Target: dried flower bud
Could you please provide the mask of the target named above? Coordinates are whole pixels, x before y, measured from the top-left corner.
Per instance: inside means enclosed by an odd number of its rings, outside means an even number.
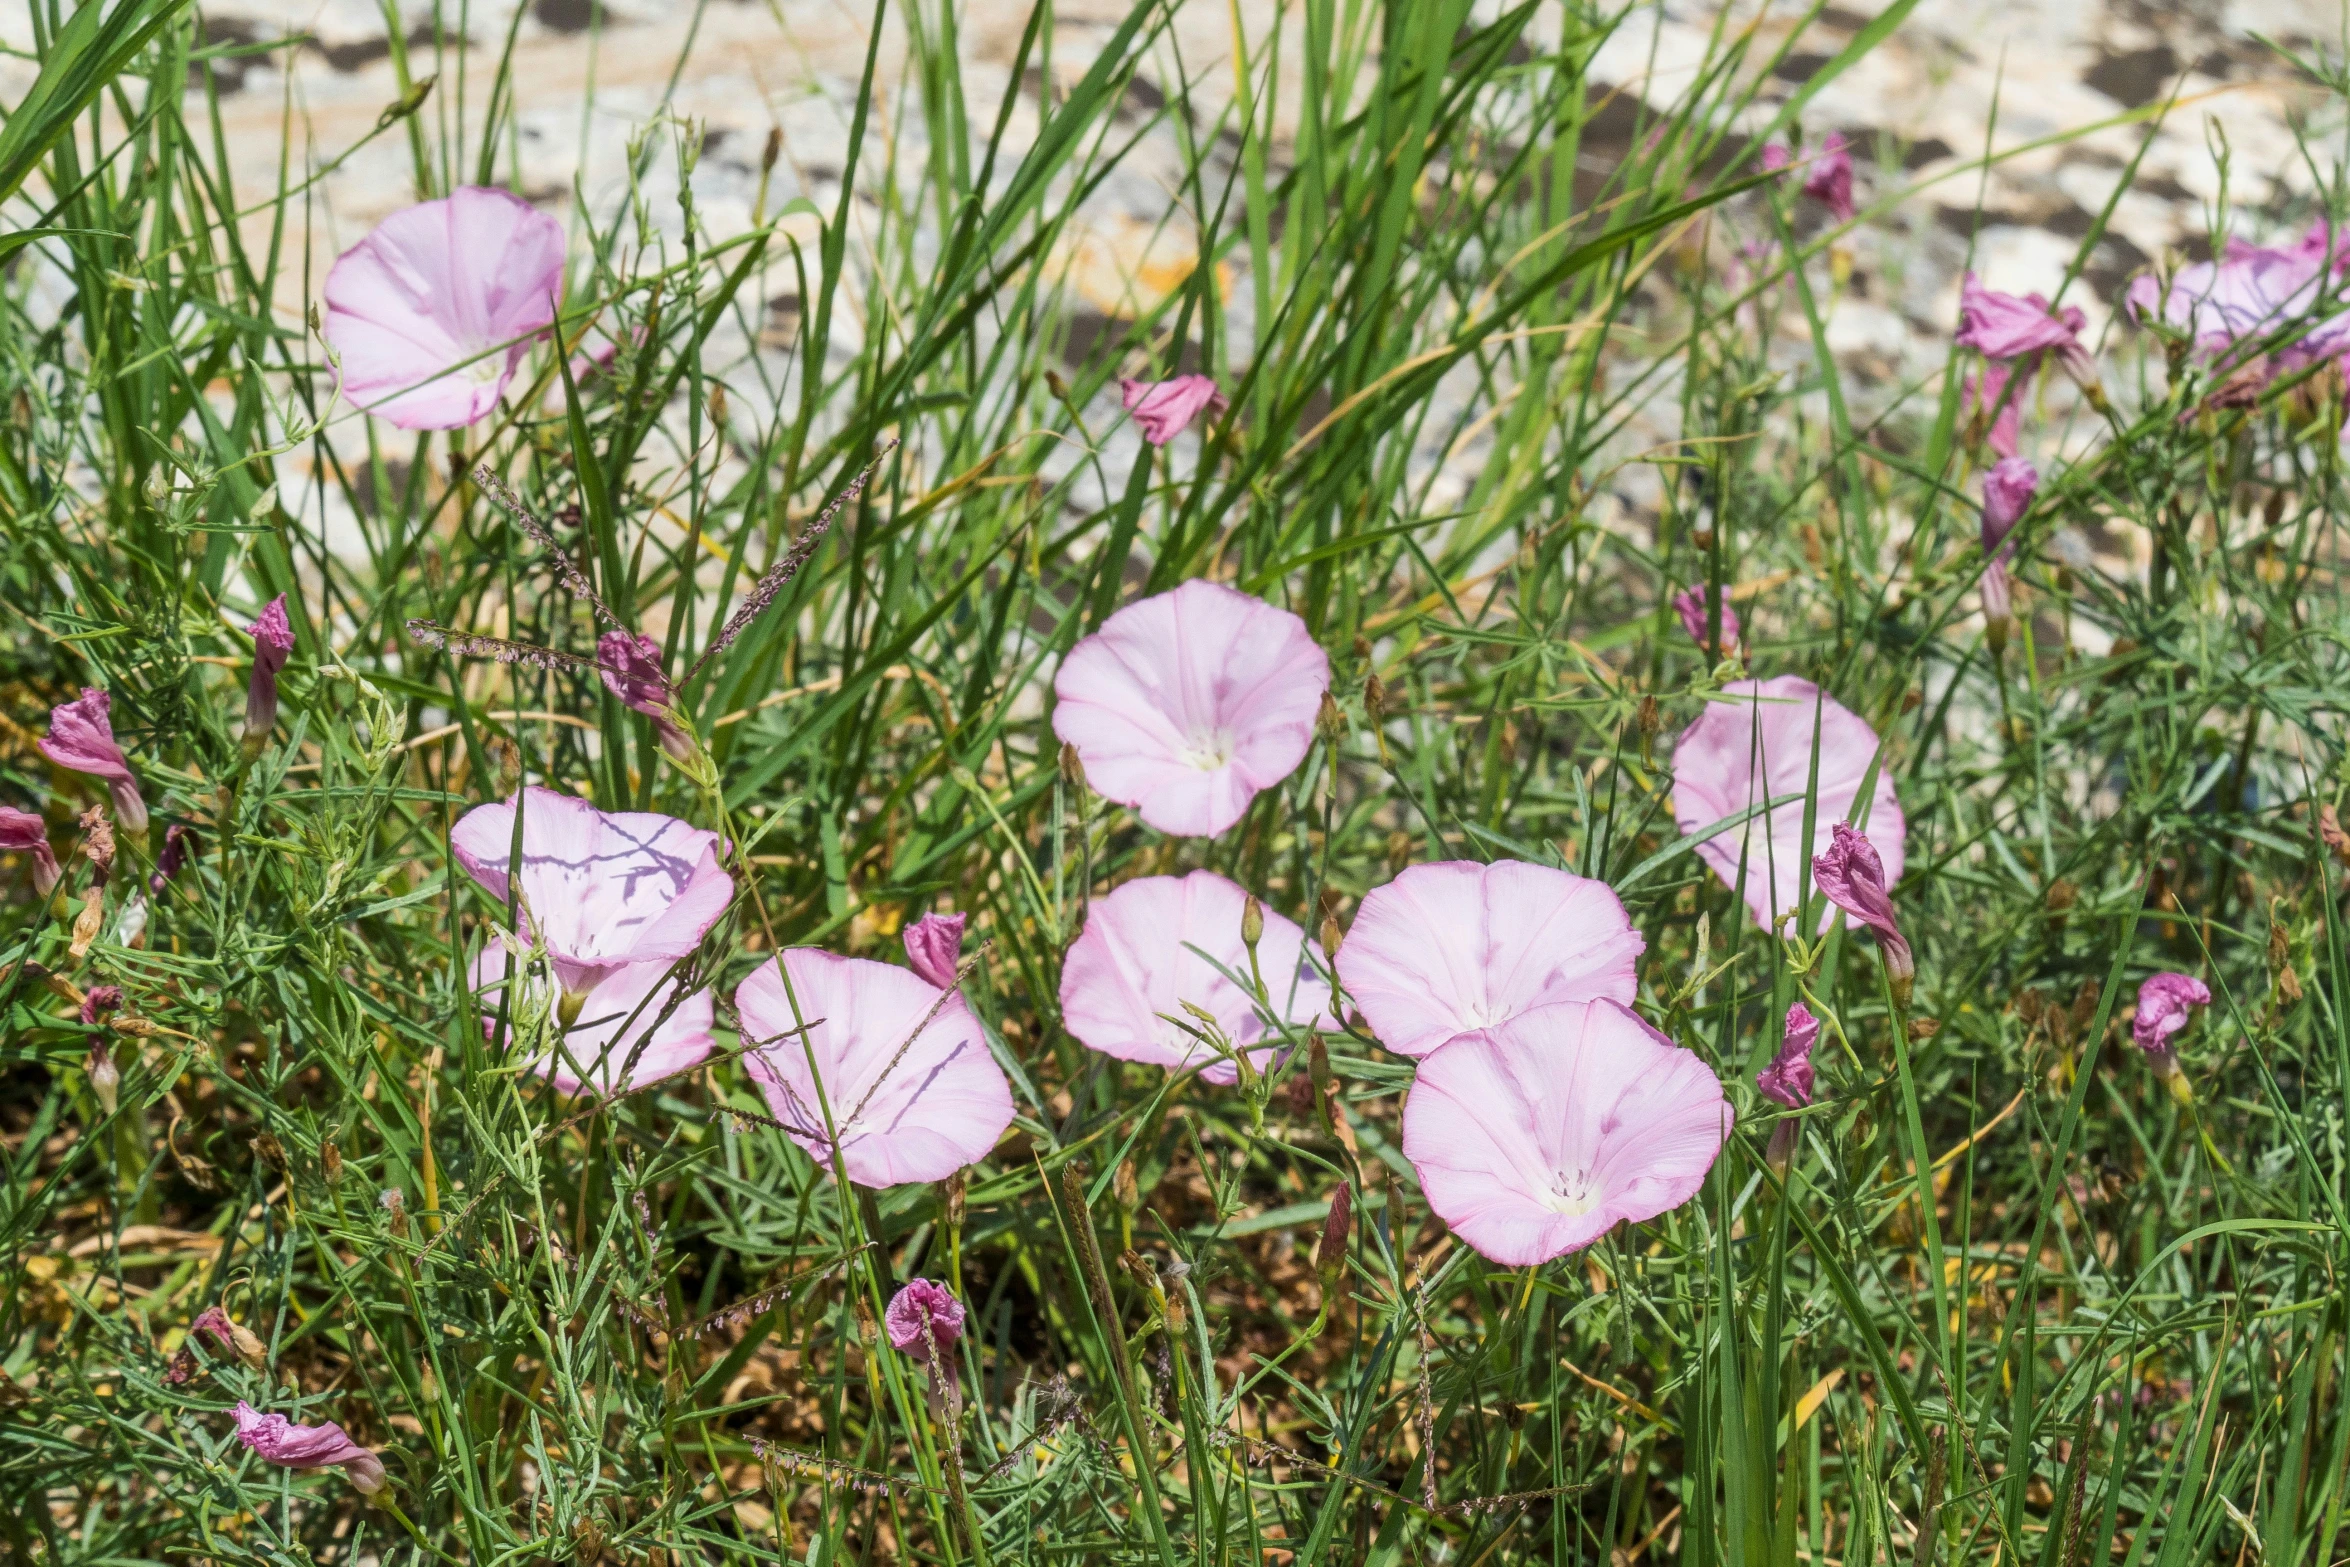
[[[1344,714],[1326,689],[1321,697],[1317,712],[1316,729],[1318,736],[1326,743],[1334,743],[1346,734],[1347,724]]]
[[[1114,1198],[1118,1204],[1129,1212],[1138,1211],[1140,1204],[1140,1193],[1134,1160],[1130,1157],[1120,1161],[1114,1173],[1112,1190]]]
[[[1642,697],[1638,710],[1637,724],[1644,743],[1654,738],[1661,730],[1661,714],[1658,702],[1653,693],[1646,693]]]
[[[1351,1188],[1342,1183],[1334,1191],[1316,1251],[1315,1265],[1322,1284],[1325,1310],[1329,1305],[1343,1271],[1352,1234]]]
[[[1074,745],[1066,742],[1060,748],[1059,761],[1060,775],[1065,784],[1078,791],[1083,791],[1087,785],[1085,770],[1081,759]]]
[[[1366,677],[1363,698],[1366,715],[1374,725],[1383,719],[1385,704],[1385,692],[1383,684],[1375,673]]]
[[[281,1142],[270,1133],[262,1132],[252,1138],[249,1145],[252,1153],[258,1161],[283,1174],[289,1165],[286,1152]]]
[[[344,1161],[338,1145],[334,1140],[328,1139],[321,1144],[321,1161],[323,1177],[329,1185],[339,1184],[344,1172]]]
[[[76,916],[72,928],[72,937],[69,951],[76,962],[86,958],[103,925],[103,895],[99,887],[91,886],[85,890],[83,906]]]
[[[117,852],[114,827],[103,808],[93,805],[83,813],[78,822],[83,835],[83,852],[93,865],[96,881],[102,885],[109,877]]]
[[[942,1184],[942,1191],[946,1225],[950,1231],[959,1230],[964,1222],[967,1194],[967,1172],[959,1169]]]

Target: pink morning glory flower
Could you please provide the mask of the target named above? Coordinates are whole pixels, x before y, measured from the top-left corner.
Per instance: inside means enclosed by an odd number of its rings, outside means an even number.
[[[668,966],[694,950],[731,901],[733,880],[717,863],[718,836],[662,814],[600,812],[589,802],[533,785],[508,802],[476,807],[457,823],[451,845],[460,864],[498,903],[506,903],[517,803],[522,807],[520,922],[531,943],[545,951],[568,1003],[583,1000],[622,968],[647,962]]]
[[[941,989],[952,988],[956,983],[967,916],[961,913],[948,914],[928,913],[904,930],[902,939],[911,970],[927,983]]]
[[[1702,649],[1708,645],[1708,602],[1705,589],[1691,588],[1673,597],[1673,606],[1686,634]],[[1721,623],[1720,628],[1721,646],[1725,653],[1735,649],[1740,642],[1742,629],[1739,617],[1725,599],[1720,608]]]
[[[2289,247],[2262,247],[2231,240],[2221,261],[2189,264],[2173,275],[2167,287],[2150,274],[2135,279],[2125,294],[2125,303],[2134,320],[2157,319],[2192,338],[2199,350],[2210,356],[2272,336],[2297,319],[2325,315],[2285,352],[2288,364],[2336,356],[2350,348],[2350,313],[2324,314],[2335,301],[2329,296],[2333,277],[2350,264],[2350,248],[2322,222]]]
[[[1236,884],[1204,868],[1183,877],[1140,877],[1091,902],[1084,929],[1066,953],[1059,993],[1064,1026],[1086,1046],[1117,1059],[1158,1065],[1177,1072],[1205,1063],[1200,1075],[1209,1082],[1231,1083],[1238,1069],[1183,1026],[1206,1031],[1184,1004],[1207,1011],[1218,1031],[1260,1071],[1270,1065],[1280,1037],[1259,1011],[1254,994],[1220,972],[1252,982],[1251,962],[1241,929],[1249,895]],[[1323,1020],[1330,988],[1306,955],[1305,934],[1293,921],[1265,909],[1256,958],[1272,1013],[1297,1028],[1336,1027]]]
[[[1810,170],[1802,187],[1804,193],[1826,205],[1837,223],[1849,222],[1857,214],[1853,196],[1853,163],[1846,140],[1839,132],[1830,132],[1824,139],[1820,152],[1812,158]]]
[[[706,1059],[715,1048],[713,995],[707,988],[693,989],[663,1018],[662,1013],[681,984],[670,976],[672,960],[657,959],[625,965],[606,974],[578,1000],[576,1017],[562,1028],[560,1047],[531,1063],[529,1069],[571,1096],[590,1090],[611,1097],[683,1072]],[[476,957],[470,976],[486,1029],[494,1031],[509,960],[495,941]],[[518,970],[516,985],[531,984],[536,977]]]
[[[367,1496],[383,1490],[389,1481],[379,1455],[355,1443],[339,1425],[329,1422],[314,1427],[294,1424],[281,1414],[263,1414],[241,1400],[235,1410],[237,1433],[244,1446],[268,1462],[287,1468],[303,1469],[341,1467],[354,1487]]]
[[[598,673],[607,690],[625,706],[653,720],[663,750],[680,761],[692,761],[698,748],[683,727],[675,705],[675,694],[663,668],[660,643],[648,636],[613,629],[599,638],[597,649]]]
[[[31,858],[35,890],[39,896],[46,897],[53,892],[61,876],[61,867],[50,844],[45,820],[37,814],[10,807],[0,807],[0,851],[28,854]]]
[[[1421,1062],[1402,1115],[1402,1145],[1430,1205],[1464,1243],[1507,1267],[1535,1265],[1588,1246],[1619,1222],[1641,1222],[1678,1207],[1698,1193],[1734,1119],[1715,1074],[1694,1053],[1677,1047],[1633,1013],[1610,1000],[1546,1006],[1448,1043]]]
[[[775,1116],[812,1160],[831,1168],[826,1112],[839,1135],[842,1163],[851,1182],[871,1188],[942,1180],[986,1156],[1012,1121],[1014,1108],[1008,1081],[990,1053],[977,1023],[961,1000],[900,967],[797,947],[755,971],[736,992],[745,1039],[758,1047],[744,1059]],[[796,1030],[808,1024],[807,1044]]]
[[[1982,287],[1971,272],[1963,280],[1960,305],[1961,323],[1954,340],[1958,346],[1974,348],[1991,360],[2035,359],[2044,352],[2054,352],[2067,368],[2085,376],[2092,371],[2088,354],[2078,335],[2086,327],[2086,315],[2075,305],[2056,311],[2040,293],[2019,296]]]
[[[2184,973],[2162,972],[2151,976],[2140,984],[2132,1027],[2133,1041],[2142,1049],[2158,1078],[2181,1104],[2192,1103],[2193,1093],[2178,1060],[2172,1040],[2192,1021],[2192,1008],[2211,1004],[2212,995],[2206,983]]]
[[[1458,861],[1416,865],[1366,895],[1338,956],[1340,978],[1371,1031],[1390,1051],[1423,1057],[1462,1033],[1489,1027],[1534,1009],[1561,1002],[1605,999],[1628,1004],[1637,996],[1636,960],[1645,948],[1613,890],[1602,882],[1531,863]]]
[[[38,743],[42,754],[60,767],[98,778],[106,783],[117,822],[123,831],[135,837],[148,831],[149,813],[126,757],[112,735],[109,713],[110,699],[107,691],[85,687],[80,697],[53,709],[48,735]]]
[[[254,659],[249,683],[245,733],[247,745],[257,745],[274,730],[279,704],[278,679],[296,645],[283,593],[266,605],[249,631],[254,641]]]
[[[325,336],[341,358],[344,394],[359,406],[405,429],[450,429],[472,424],[494,409],[534,336],[553,323],[562,282],[565,243],[561,224],[505,190],[464,186],[449,196],[395,212],[337,260],[325,283]]]
[[[917,1277],[898,1290],[885,1308],[884,1325],[892,1345],[919,1362],[928,1360],[934,1346],[942,1350],[960,1338],[966,1321],[965,1308],[945,1284]]]
[[[1896,998],[1906,1003],[1914,976],[1914,959],[1909,945],[1899,929],[1890,894],[1890,881],[1882,861],[1870,839],[1840,819],[1832,824],[1832,844],[1813,860],[1813,879],[1824,896],[1853,920],[1869,928],[1878,941]]]
[[[1805,865],[1832,842],[1832,823],[1848,818],[1880,741],[1866,722],[1798,676],[1730,682],[1678,740],[1673,760],[1676,813],[1682,832],[1695,835],[1769,800],[1791,799],[1707,839],[1695,849],[1727,886],[1737,887],[1744,858],[1746,902],[1765,926],[1798,907]],[[1897,881],[1902,867],[1905,824],[1887,767],[1879,767],[1867,814],[1867,832]],[[1804,840],[1805,797],[1811,781],[1815,736],[1819,755],[1813,837]]]
[[[1257,793],[1282,781],[1300,765],[1313,741],[1315,716],[1330,682],[1328,659],[1297,616],[1220,584],[1196,579],[1120,610],[1070,652],[1055,677],[1054,733],[1076,749],[1091,787],[1106,798],[1134,808],[1147,825],[1173,836],[1213,836],[1234,825]]]
[[[1122,403],[1133,416],[1146,441],[1155,446],[1165,446],[1195,417],[1208,408],[1221,409],[1227,402],[1211,377],[1190,373],[1162,381],[1120,380]]]

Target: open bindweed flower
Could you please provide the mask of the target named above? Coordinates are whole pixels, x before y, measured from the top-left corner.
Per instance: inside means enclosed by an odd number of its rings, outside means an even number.
[[[2132,1028],[2133,1040],[2146,1055],[2150,1066],[2174,1098],[2183,1105],[2193,1103],[2193,1091],[2179,1063],[2172,1039],[2187,1027],[2194,1007],[2210,1005],[2213,996],[2205,983],[2184,973],[2162,972],[2151,976],[2140,985]]]
[[[380,1456],[353,1441],[337,1423],[329,1422],[316,1426],[294,1424],[281,1414],[263,1414],[241,1400],[235,1410],[237,1433],[244,1446],[269,1463],[298,1470],[340,1466],[353,1486],[364,1495],[373,1495],[384,1490],[389,1481]]]
[[[2135,321],[2157,320],[2190,338],[2199,353],[2217,358],[2240,348],[2247,351],[2305,321],[2309,330],[2282,346],[2282,364],[2301,364],[2350,352],[2350,313],[2342,313],[2328,296],[2337,275],[2350,265],[2350,243],[2321,222],[2291,247],[2262,247],[2231,241],[2222,260],[2182,266],[2165,284],[2150,274],[2135,279],[2125,294],[2125,305]]]
[[[1331,682],[1328,659],[1297,616],[1220,584],[1195,579],[1118,611],[1070,652],[1055,677],[1054,733],[1077,750],[1089,787],[1106,798],[1131,807],[1153,828],[1174,836],[1215,836],[1237,822],[1257,793],[1290,776],[1314,741],[1314,719]]]
[[[943,1350],[961,1337],[966,1321],[966,1309],[945,1284],[917,1277],[899,1289],[885,1307],[884,1326],[892,1345],[918,1361],[929,1361],[933,1348]]]
[[[1879,738],[1866,722],[1798,676],[1730,682],[1678,740],[1673,758],[1675,811],[1682,831],[1692,835],[1768,801],[1784,802],[1701,843],[1695,852],[1732,888],[1738,887],[1744,861],[1744,897],[1757,919],[1767,927],[1798,908],[1805,866],[1832,843],[1832,823],[1852,817],[1862,784],[1879,750]],[[1905,822],[1887,767],[1879,767],[1867,810],[1867,833],[1897,881],[1903,864]],[[1811,807],[1814,832],[1807,842],[1803,830],[1815,745],[1818,752],[1817,793]],[[1832,916],[1823,910],[1821,928]]]
[[[566,1024],[582,1017],[588,996],[625,967],[649,963],[665,967],[692,952],[732,900],[733,880],[717,862],[718,837],[663,814],[602,812],[586,801],[533,785],[507,802],[476,807],[459,820],[450,838],[455,856],[470,876],[501,904],[516,894],[523,928],[533,946],[546,953],[561,994],[560,1011]],[[521,811],[520,884],[508,888],[518,807]]]
[[[1756,1088],[1766,1098],[1789,1109],[1804,1108],[1814,1101],[1815,1074],[1811,1057],[1821,1030],[1821,1021],[1799,1000],[1787,1010],[1782,1045],[1772,1061],[1757,1075]],[[1773,1169],[1782,1173],[1788,1168],[1798,1135],[1798,1123],[1790,1117],[1776,1123],[1765,1157]]]
[[[1674,596],[1672,604],[1686,635],[1703,650],[1708,644],[1708,596],[1704,588],[1691,588]],[[1720,607],[1720,647],[1724,653],[1732,653],[1740,643],[1742,629],[1740,619],[1725,598]]]
[[[31,859],[35,892],[44,899],[53,893],[61,877],[61,866],[49,841],[46,821],[39,814],[0,805],[0,850],[28,855]]]
[[[1422,1061],[1402,1116],[1402,1145],[1431,1207],[1466,1244],[1497,1264],[1529,1267],[1587,1246],[1620,1222],[1641,1222],[1686,1203],[1701,1187],[1734,1121],[1719,1080],[1697,1055],[1676,1046],[1628,1009],[1605,1000],[1551,1005],[1453,1040]]]
[[[1899,929],[1890,894],[1891,880],[1871,839],[1840,819],[1832,824],[1832,844],[1812,862],[1815,883],[1828,901],[1868,928],[1877,939],[1896,1000],[1906,1005],[1914,982],[1914,959],[1910,946]]]
[[[469,186],[393,214],[338,259],[326,278],[324,334],[341,359],[343,392],[359,407],[405,429],[452,429],[472,424],[494,410],[533,338],[554,321],[563,278],[565,240],[561,223],[503,189]]]
[[[111,731],[109,694],[98,688],[84,688],[80,697],[53,709],[48,734],[38,743],[41,753],[58,766],[103,780],[107,787],[118,827],[133,838],[144,836],[149,826],[149,814],[134,773]]]
[[[1164,381],[1120,380],[1122,405],[1131,413],[1145,440],[1155,446],[1167,446],[1186,424],[1205,410],[1221,410],[1227,402],[1212,378],[1199,374],[1184,374]]]
[[[2005,562],[2007,536],[2032,502],[2039,484],[2038,470],[2029,461],[2011,456],[1999,461],[1984,475],[1980,541],[1987,560],[1981,580],[1982,604],[1988,639],[1995,651],[2004,647],[2012,614],[2012,595]]]
[[[2019,296],[1982,287],[1970,271],[1963,279],[1960,304],[1961,323],[1953,338],[1957,346],[1974,348],[1988,360],[2027,361],[2035,367],[2042,355],[2051,353],[2075,376],[2094,380],[2094,367],[2080,335],[2087,323],[2085,313],[2078,306],[2052,307],[2042,294]]]
[[[657,959],[626,965],[607,974],[582,996],[573,1021],[557,1024],[547,1050],[531,1062],[529,1069],[571,1096],[590,1090],[611,1097],[690,1069],[713,1052],[714,998],[709,988],[695,988],[670,1007],[682,984],[670,976],[672,961]],[[549,1010],[544,997],[533,1010],[526,987],[545,982],[527,965],[516,963],[511,994],[505,991],[509,960],[501,945],[494,943],[477,955],[470,976],[486,1030],[493,1030],[501,995],[510,995],[508,1013],[519,1016]]]
[[[942,989],[951,989],[957,984],[961,950],[967,919],[963,913],[944,914],[928,913],[904,930],[902,939],[911,970],[927,983]]]
[[[278,679],[296,645],[286,605],[286,595],[281,594],[266,605],[249,631],[254,641],[254,660],[249,682],[244,739],[248,751],[260,748],[275,727],[279,703]]]
[[[892,965],[796,947],[750,974],[735,994],[746,1042],[757,1047],[744,1060],[775,1116],[812,1160],[831,1168],[828,1123],[838,1133],[842,1165],[850,1182],[869,1188],[943,1180],[986,1156],[1011,1123],[1014,1107],[1008,1082],[962,999]]]
[[[1366,895],[1338,956],[1339,977],[1372,1032],[1387,1048],[1408,1056],[1425,1056],[1459,1034],[1492,1026],[1534,1009],[1562,1002],[1604,999],[1629,1004],[1637,995],[1636,961],[1646,946],[1609,885],[1550,867],[1507,860],[1490,864],[1462,861],[1417,865]]]
[[[1259,1072],[1272,1064],[1280,1039],[1258,1008],[1244,926],[1252,901],[1240,886],[1204,868],[1183,877],[1140,877],[1091,902],[1083,930],[1066,954],[1059,993],[1064,1025],[1081,1043],[1108,1056],[1182,1071],[1197,1065],[1206,1081],[1231,1084],[1239,1075],[1234,1061],[1218,1058],[1202,1037],[1210,1025]],[[1324,1017],[1330,988],[1306,956],[1304,932],[1295,923],[1260,906],[1256,964],[1263,976],[1270,1012],[1295,1028],[1334,1028]]]

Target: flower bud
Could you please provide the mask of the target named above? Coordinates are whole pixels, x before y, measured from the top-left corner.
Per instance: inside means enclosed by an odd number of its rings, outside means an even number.
[[[1347,723],[1344,714],[1326,689],[1321,696],[1316,719],[1316,732],[1325,743],[1334,743],[1346,733]]]
[[[1262,904],[1252,892],[1245,897],[1241,926],[1243,944],[1254,951],[1263,936],[1264,920]]]
[[[1352,1235],[1351,1189],[1342,1182],[1334,1191],[1315,1255],[1315,1266],[1322,1285],[1324,1309],[1328,1309],[1340,1283]]]
[[[283,593],[266,605],[249,631],[254,641],[254,658],[248,690],[244,740],[247,750],[258,750],[275,728],[279,703],[278,678],[296,645]]]
[[[1072,789],[1082,791],[1087,787],[1086,773],[1080,756],[1074,745],[1066,742],[1060,747],[1059,764],[1061,779]]]
[[[85,1069],[91,1089],[106,1114],[113,1115],[118,1108],[120,1075],[113,1060],[109,1043],[103,1037],[93,1045],[85,1062]]]

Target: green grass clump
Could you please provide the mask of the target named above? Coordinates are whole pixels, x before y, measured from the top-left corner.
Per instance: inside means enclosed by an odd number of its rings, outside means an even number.
[[[559,342],[535,347],[501,413],[469,430],[413,437],[352,413],[311,327],[316,179],[297,120],[276,190],[233,184],[214,74],[226,56],[183,0],[37,0],[39,83],[0,123],[9,272],[0,300],[0,799],[47,811],[60,846],[94,795],[32,748],[52,704],[102,685],[156,816],[77,929],[93,865],[77,848],[55,907],[13,861],[0,922],[0,1550],[29,1561],[1519,1563],[2326,1565],[2339,1559],[2350,1459],[2342,1377],[2350,1255],[2350,979],[2336,861],[2316,827],[2346,791],[2338,374],[2297,368],[2247,400],[2125,326],[2104,345],[2104,395],[2027,413],[2047,481],[2018,538],[2018,632],[1995,656],[1975,615],[1977,484],[1956,372],[1893,390],[1844,388],[1825,345],[1846,241],[1752,155],[1907,12],[1901,3],[1775,107],[1756,96],[1780,59],[1728,25],[1674,99],[1629,107],[1584,69],[1624,13],[1312,0],[1208,102],[1176,70],[1168,7],[1142,0],[1079,73],[1051,67],[1052,13],[1039,10],[1008,76],[1056,84],[1002,110],[964,97],[953,8],[911,0],[900,83],[874,57],[853,103],[846,178],[717,233],[692,205],[696,128],[656,118],[632,145],[630,199],[576,212]],[[1303,1057],[1227,1090],[1088,1053],[1058,1026],[1059,959],[1093,897],[1133,875],[1213,866],[1313,930],[1413,862],[1514,856],[1611,881],[1646,939],[1639,1010],[1718,1069],[1742,1120],[1698,1200],[1548,1267],[1502,1270],[1450,1241],[1394,1142],[1411,1066],[1358,1032],[1331,1045],[1344,1138],[1323,1119]],[[742,894],[693,963],[721,994],[787,944],[887,957],[904,922],[951,905],[988,947],[965,990],[1016,1085],[1017,1130],[956,1183],[847,1194],[775,1130],[733,1058],[619,1101],[565,1100],[488,1044],[462,975],[501,916],[450,863],[450,824],[527,779],[723,830]],[[1879,728],[1910,828],[1899,906],[1920,976],[1905,1025],[1865,941],[1781,939],[1675,845],[1670,741],[1727,677],[1667,606],[1693,583],[1735,588],[1754,674],[1803,673]],[[1043,697],[1061,655],[1123,602],[1207,575],[1295,609],[1332,657],[1339,716],[1296,775],[1215,840],[1165,840],[1064,773]],[[787,591],[681,693],[716,770],[705,789],[584,669],[461,659],[408,637],[410,619],[586,654],[591,612],[470,472],[480,464],[559,529],[616,613],[690,668],[744,593],[879,458]],[[510,54],[455,43],[393,37],[402,96],[372,134],[409,148],[418,197],[518,178]],[[1181,149],[1171,222],[1198,265],[1106,326],[1079,308],[1060,266],[1093,198],[1155,136]],[[390,1466],[382,1500],[247,1456],[228,1414],[239,1400],[346,1427]],[[1799,995],[1837,1020],[1786,1187],[1762,1160],[1774,1113],[1751,1089]],[[876,1336],[881,1303],[914,1274],[949,1280],[971,1309],[951,1401]],[[2163,968],[2205,976],[2216,999],[2181,1045],[2199,1105],[2176,1107],[2127,1041],[2134,983]],[[1197,367],[1220,379],[1231,412],[1161,451],[1121,422],[1114,378]],[[248,621],[286,592],[299,639],[273,744],[241,746]],[[201,846],[125,925],[170,822]],[[213,1304],[259,1339],[253,1365],[186,1334]],[[1746,239],[1792,246],[1761,283],[1724,287]],[[78,999],[119,985],[123,1011],[85,1025]]]

